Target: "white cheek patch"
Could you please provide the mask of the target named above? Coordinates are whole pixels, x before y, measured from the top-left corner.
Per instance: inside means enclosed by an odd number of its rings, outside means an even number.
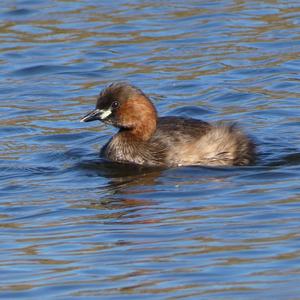
[[[109,109],[105,110],[101,110],[100,118],[103,120],[109,116],[111,115],[112,111]]]

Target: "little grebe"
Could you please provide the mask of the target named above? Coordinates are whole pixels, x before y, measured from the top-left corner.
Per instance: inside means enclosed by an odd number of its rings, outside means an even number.
[[[80,120],[86,122],[98,120],[119,128],[119,132],[111,138],[109,142],[101,149],[101,156],[115,162],[130,163],[148,166],[158,166],[169,167],[189,165],[218,166],[250,165],[255,159],[255,145],[244,133],[233,125],[213,125],[200,120],[174,116],[158,118],[156,110],[149,98],[139,89],[131,85],[123,83],[113,83],[101,92],[97,100],[96,108]]]

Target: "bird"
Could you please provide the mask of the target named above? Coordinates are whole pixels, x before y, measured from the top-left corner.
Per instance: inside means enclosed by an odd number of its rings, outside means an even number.
[[[101,148],[100,155],[110,161],[126,164],[133,164],[151,167],[158,167],[203,166],[213,167],[228,166],[244,166],[254,164],[256,156],[256,146],[250,137],[234,124],[225,125],[221,123],[213,124],[198,119],[176,116],[169,116],[159,117],[156,108],[148,96],[139,88],[128,83],[120,82],[115,82],[103,89],[98,96],[95,109],[91,111],[82,118],[80,122],[88,122],[98,120],[106,124],[111,125],[119,129],[117,133]]]

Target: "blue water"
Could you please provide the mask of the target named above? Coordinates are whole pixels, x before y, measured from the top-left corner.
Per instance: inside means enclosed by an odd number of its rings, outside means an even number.
[[[299,133],[300,117],[300,5],[298,1],[95,1],[57,1],[3,0],[0,9],[0,98],[0,299],[7,299],[166,299],[298,299],[300,292],[300,137]],[[258,144],[259,158],[256,166],[228,168],[189,167],[159,170],[124,166],[102,161],[98,155],[100,147],[117,131],[100,123],[79,123],[80,118],[95,105],[95,99],[102,88],[112,82],[124,80],[135,84],[151,97],[161,115],[189,116],[213,122],[220,120],[238,123]]]

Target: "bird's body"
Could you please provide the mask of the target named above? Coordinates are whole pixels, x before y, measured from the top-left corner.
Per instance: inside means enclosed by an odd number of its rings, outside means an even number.
[[[244,133],[235,126],[215,125],[196,119],[172,116],[158,118],[155,108],[147,96],[137,88],[126,84],[112,84],[100,94],[95,110],[81,120],[88,121],[97,119],[120,128],[119,132],[111,138],[109,142],[102,148],[101,155],[107,159],[122,163],[130,163],[148,166],[156,166],[171,167],[188,165],[219,166],[248,165],[254,162],[255,156],[255,145]]]

